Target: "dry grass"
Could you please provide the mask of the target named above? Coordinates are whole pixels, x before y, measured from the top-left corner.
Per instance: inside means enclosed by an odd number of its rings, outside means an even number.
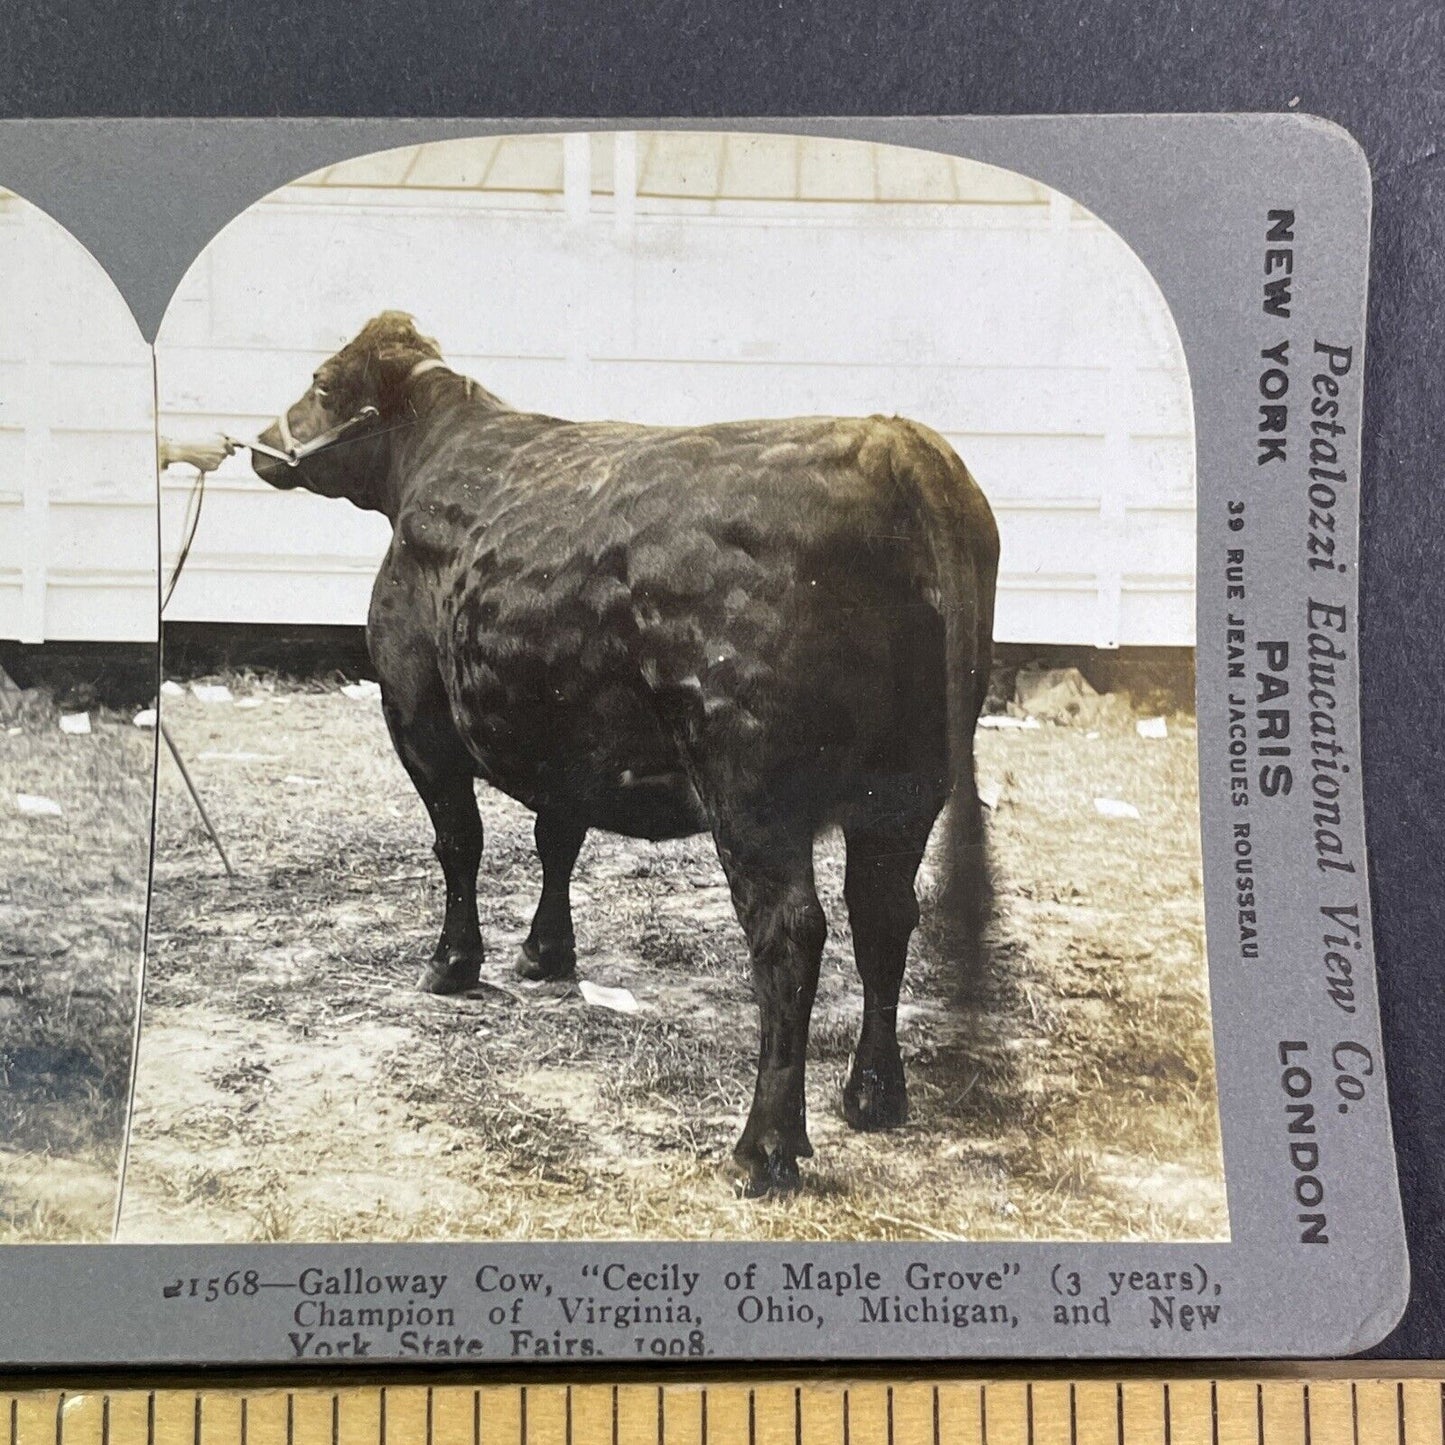
[[[89,737],[61,734],[53,706],[29,705],[22,723],[0,732],[0,1087],[0,1240],[100,1238],[109,1231],[128,1087],[147,875],[154,735],[133,728],[129,716],[95,710]],[[62,805],[62,817],[26,817],[16,808],[17,793],[39,794]]]
[[[573,987],[523,985],[509,971],[540,886],[529,813],[484,789],[487,842],[479,901],[490,952],[481,987],[465,999],[433,1000],[410,987],[440,924],[441,890],[423,810],[392,754],[376,704],[254,678],[228,678],[245,707],[176,700],[166,714],[222,829],[240,877],[228,885],[169,764],[163,764],[147,1010],[123,1237],[152,1239],[537,1238],[1219,1238],[1227,1236],[1204,965],[1193,719],[1173,718],[1167,742],[1063,727],[980,734],[982,776],[1003,789],[992,827],[999,878],[997,965],[989,996],[961,1010],[920,937],[909,968],[901,1028],[913,1113],[905,1129],[874,1136],[847,1130],[837,1103],[862,1008],[841,896],[842,842],[820,840],[817,873],[830,928],[812,1035],[808,1113],[816,1155],[795,1198],[742,1202],[717,1177],[750,1102],[756,1029],[744,944],[707,839],[652,845],[595,833],[580,858],[574,896],[583,977],[632,990],[643,1009],[631,1016],[587,1006]],[[1142,809],[1139,823],[1099,817],[1094,796],[1121,797]]]

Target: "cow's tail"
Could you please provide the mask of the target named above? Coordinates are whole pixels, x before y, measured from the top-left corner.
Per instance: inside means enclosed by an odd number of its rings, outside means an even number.
[[[975,766],[975,730],[989,690],[993,644],[993,627],[998,558],[998,534],[990,507],[963,463],[941,439],[928,435],[930,457],[918,470],[927,475],[919,498],[933,574],[930,591],[945,623],[949,793],[930,930],[952,964],[959,993],[968,1000],[981,997],[988,977],[986,937],[992,914],[993,892],[984,814],[978,793]]]

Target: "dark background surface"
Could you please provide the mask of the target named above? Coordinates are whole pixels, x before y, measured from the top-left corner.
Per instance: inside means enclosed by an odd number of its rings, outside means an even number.
[[[99,0],[6,0],[0,14],[0,116],[235,116],[297,115],[540,116],[826,115],[1307,110],[1341,123],[1362,143],[1374,170],[1375,220],[1365,402],[1362,565],[1367,809],[1381,989],[1415,1289],[1402,1326],[1376,1353],[1387,1356],[1445,1356],[1445,1258],[1440,1221],[1445,1184],[1445,974],[1439,957],[1445,914],[1445,775],[1442,770],[1445,491],[1438,485],[1445,383],[1445,9],[1429,0],[1316,0],[1312,3],[1115,0],[873,4],[860,0],[641,0],[410,0],[103,3]]]

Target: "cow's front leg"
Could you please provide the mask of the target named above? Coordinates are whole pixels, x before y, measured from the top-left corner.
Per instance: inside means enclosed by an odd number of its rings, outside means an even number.
[[[476,802],[471,759],[441,708],[412,708],[404,719],[383,701],[396,749],[429,813],[435,833],[434,852],[442,868],[445,885],[445,914],[441,934],[431,959],[419,978],[418,987],[433,994],[456,994],[477,984],[484,955],[477,909],[476,882],[483,845],[483,830]]]
[[[796,1187],[799,1179],[797,1159],[813,1155],[806,1128],[805,1061],[810,1015],[816,991],[827,924],[814,887],[810,835],[759,848],[749,840],[741,846],[720,835],[719,853],[750,948],[754,989],[759,1010],[759,1062],[753,1102],[743,1133],[732,1155],[738,1178],[746,1193],[753,1196]]]
[[[573,868],[588,830],[565,814],[546,810],[537,812],[534,836],[543,872],[542,894],[528,935],[521,947],[516,969],[521,977],[531,980],[564,979],[575,973],[576,955],[570,900],[570,885]]]
[[[433,850],[443,869],[446,899],[442,931],[431,960],[418,979],[419,988],[433,994],[456,994],[477,985],[484,954],[477,909],[476,882],[483,846],[483,830],[476,802],[471,774],[450,780],[434,801],[426,799],[436,832]]]

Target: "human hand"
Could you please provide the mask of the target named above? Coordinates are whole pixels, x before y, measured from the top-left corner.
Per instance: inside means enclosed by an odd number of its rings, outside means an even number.
[[[228,438],[219,435],[212,438],[189,442],[180,442],[161,437],[158,448],[160,465],[162,469],[178,463],[192,466],[203,473],[213,471],[236,450],[237,444]]]

